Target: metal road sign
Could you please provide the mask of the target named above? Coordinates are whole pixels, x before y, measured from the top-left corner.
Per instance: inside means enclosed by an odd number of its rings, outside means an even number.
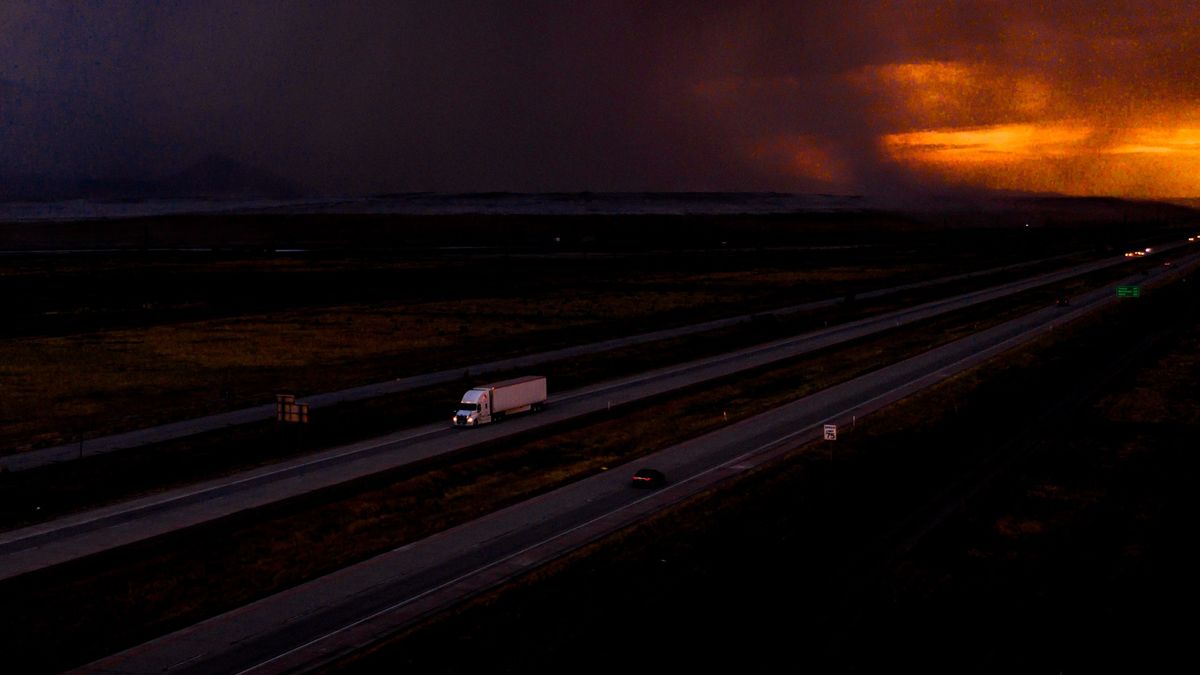
[[[306,424],[309,420],[309,405],[306,403],[296,403],[294,395],[286,394],[277,394],[276,417],[277,422]]]
[[[1117,297],[1131,297],[1135,298],[1140,297],[1140,286],[1117,286]]]
[[[824,440],[832,441],[837,439],[837,425],[831,424],[827,424],[823,426],[824,432]]]
[[[284,409],[279,417],[279,421],[286,423],[308,424],[309,420],[309,404],[305,403],[289,403],[284,405]]]

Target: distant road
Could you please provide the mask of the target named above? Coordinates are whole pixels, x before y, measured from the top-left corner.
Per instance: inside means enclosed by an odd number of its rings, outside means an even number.
[[[841,297],[795,305],[755,314],[746,314],[637,335],[612,339],[533,354],[428,373],[325,393],[300,397],[314,409],[461,380],[466,376],[476,376],[536,366],[560,360],[714,330],[750,321],[754,316],[770,315],[781,316],[830,307],[842,303]],[[227,427],[273,419],[276,413],[274,403],[227,412],[0,457],[0,468],[15,472],[47,465],[190,436]],[[906,291],[940,285],[1066,258],[1074,253],[866,292],[857,295],[857,299],[872,299]]]
[[[72,515],[0,534],[0,580],[15,576],[324,488],[544,426],[686,388],[694,387],[705,382],[988,301],[1113,264],[1109,259],[872,317],[805,334],[583,388],[550,397],[547,411],[478,429],[456,430],[440,422],[178,489]]]
[[[310,670],[362,648],[421,619],[518,576],[819,437],[823,422],[843,425],[974,366],[1116,300],[1113,285],[1074,297],[1070,308],[1045,308],[622,466],[528,500],[96,662],[80,670],[93,673],[278,673]],[[648,493],[630,488],[629,475],[639,465],[662,469],[672,481],[663,489]],[[1157,280],[1176,276],[1200,263],[1200,254],[1192,254],[1173,272],[1156,271]],[[1137,275],[1123,282],[1151,285]]]

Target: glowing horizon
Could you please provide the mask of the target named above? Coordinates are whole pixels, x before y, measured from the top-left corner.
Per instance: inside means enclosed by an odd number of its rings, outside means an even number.
[[[1200,196],[1200,105],[1189,101],[1184,92],[1172,97],[1154,98],[1155,88],[1132,88],[1115,77],[1083,88],[1041,63],[1006,64],[1000,60],[929,60],[869,66],[847,77],[871,103],[882,132],[875,135],[882,159],[925,179],[978,187],[1091,196],[1111,195],[1144,198],[1184,198]]]

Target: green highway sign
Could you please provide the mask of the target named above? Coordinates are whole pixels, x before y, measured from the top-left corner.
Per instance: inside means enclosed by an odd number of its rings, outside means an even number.
[[[1117,297],[1140,297],[1140,286],[1117,286]]]

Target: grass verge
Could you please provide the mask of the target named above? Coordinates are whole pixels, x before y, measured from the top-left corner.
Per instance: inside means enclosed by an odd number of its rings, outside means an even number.
[[[171,441],[7,476],[0,474],[0,529],[43,521],[73,511],[223,475],[326,448],[374,437],[407,427],[441,419],[452,401],[477,381],[465,381],[315,410],[312,423],[299,434],[282,435],[273,423],[265,422],[228,428]],[[941,289],[922,289],[870,302],[849,302],[815,313],[770,317],[715,331],[581,357],[546,366],[554,389],[562,391],[617,377],[704,357],[931,300],[945,293]],[[976,328],[989,325],[1012,313],[1045,304],[1059,295],[1079,293],[1128,272],[1123,270],[1104,270],[956,314],[925,329],[930,335],[929,345],[942,338],[939,326],[971,323]],[[971,281],[970,287],[994,284],[999,280],[991,277]],[[874,363],[885,357],[882,352],[873,355]]]
[[[900,249],[872,247],[826,250],[695,251],[652,256],[631,254],[575,257],[437,256],[344,258],[327,254],[289,258],[149,257],[135,254],[97,259],[0,260],[0,308],[10,319],[0,333],[0,453],[60,444],[268,402],[276,391],[318,392],[627,334],[631,324],[651,330],[857,292],[1014,262],[1013,242],[994,248],[996,238],[980,234],[972,240]],[[466,292],[463,279],[489,279]],[[997,275],[1001,279],[1027,272],[1020,270]]]
[[[980,325],[999,321],[1026,310],[1025,304],[992,304],[897,330],[887,335],[722,380],[700,392],[625,411],[619,416],[537,438],[493,445],[483,453],[461,455],[454,462],[397,471],[2,583],[0,591],[22,621],[0,628],[34,662],[70,665],[198,620],[562,484],[742,418],[974,331]],[[665,408],[684,412],[670,427],[657,423]],[[1021,302],[1045,305],[1041,290]]]
[[[761,673],[790,662],[818,672],[871,672],[897,668],[939,672],[1129,672],[1187,656],[1186,627],[1167,619],[1163,611],[1195,595],[1194,555],[1186,554],[1197,464],[1188,442],[1197,432],[1197,291],[1183,282],[1064,330],[904,401],[870,418],[838,443],[838,463],[830,464],[825,445],[814,445],[530,575],[525,579],[393,639],[335,670],[357,672],[401,669],[414,672],[640,672],[727,668]],[[911,514],[943,499],[947,488],[1018,436],[1050,437],[1014,469],[1007,470],[949,524],[937,529],[881,581],[864,573]],[[1134,363],[1152,366],[1133,381],[1107,380],[1096,374],[1155,332],[1158,336]],[[1043,412],[1080,391],[1089,402],[1048,419]]]
[[[818,298],[831,290],[836,295],[867,287],[886,286],[955,270],[957,263],[918,258],[886,265],[868,248],[821,257],[814,253],[691,252],[653,257],[629,255],[530,258],[429,256],[413,258],[311,256],[277,259],[145,259],[135,254],[113,260],[48,259],[45,269],[4,271],[13,261],[0,258],[0,310],[10,319],[0,331],[0,449],[9,452],[53,445],[271,401],[274,391],[320,392],[624,334],[631,322],[650,330]]]

